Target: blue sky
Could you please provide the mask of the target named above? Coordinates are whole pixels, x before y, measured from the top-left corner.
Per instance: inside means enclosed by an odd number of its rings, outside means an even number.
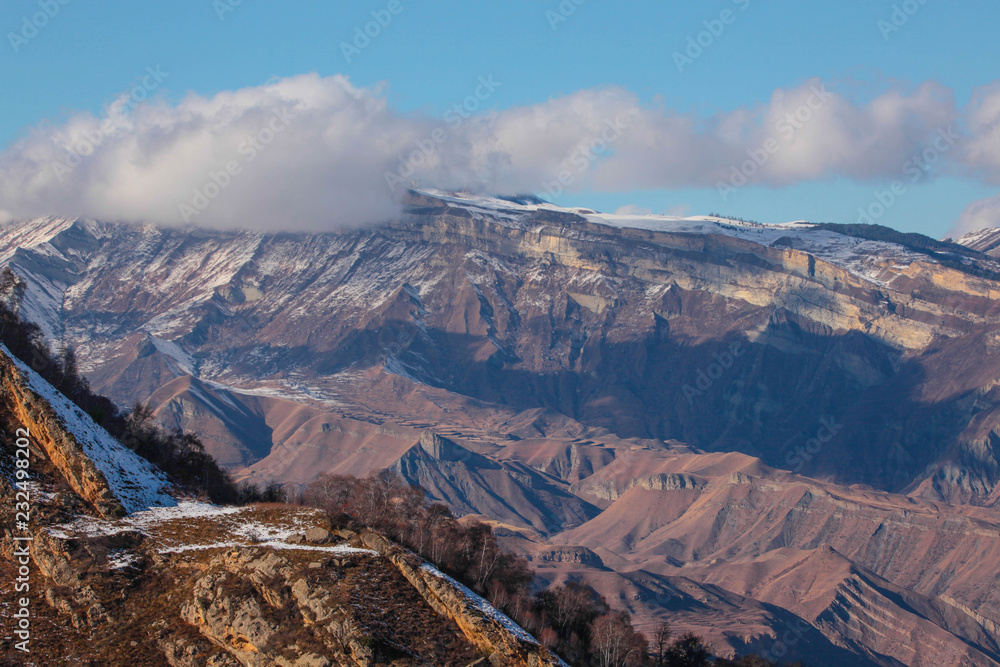
[[[9,161],[24,169],[25,137],[44,120],[60,128],[81,114],[102,117],[111,102],[140,83],[149,66],[169,74],[149,94],[159,105],[177,106],[190,92],[209,100],[220,92],[252,88],[298,74],[345,75],[355,88],[376,92],[395,118],[432,122],[469,96],[482,76],[501,83],[475,113],[529,109],[588,91],[619,89],[647,114],[661,111],[707,122],[726,114],[758,112],[772,102],[774,90],[797,90],[816,80],[860,108],[892,90],[906,97],[928,82],[951,99],[960,126],[974,100],[998,77],[1000,4],[983,0],[947,4],[941,0],[805,2],[786,0],[639,1],[631,3],[509,0],[503,3],[440,1],[293,2],[186,0],[140,3],[117,0],[6,0],[0,7],[0,88],[5,92],[0,137]],[[610,210],[626,205],[661,211],[720,212],[771,222],[802,219],[850,222],[899,176],[890,167],[868,171],[853,157],[847,162],[752,180],[723,200],[714,176],[686,179],[673,169],[630,188],[626,170],[600,165],[557,198],[558,203]],[[965,161],[957,148],[894,201],[876,222],[943,237],[973,201],[988,201],[998,193],[990,156]],[[372,11],[391,18],[369,45],[347,58],[341,46],[373,20]],[[595,161],[638,155],[640,139],[633,135],[630,146],[612,146]],[[703,51],[679,69],[674,56],[700,37]],[[121,171],[88,169],[87,182],[68,185],[80,190]],[[80,199],[81,213],[115,211],[89,197]],[[33,212],[38,203],[0,202],[0,210]],[[51,16],[34,32],[24,25],[48,5]],[[995,137],[970,136],[989,154]],[[671,138],[658,135],[656,151],[672,151]],[[143,208],[123,206],[121,216],[144,215]],[[78,200],[45,193],[69,208]],[[903,158],[921,143],[897,146]],[[930,120],[922,130],[930,142]],[[530,176],[511,183],[533,183]]]

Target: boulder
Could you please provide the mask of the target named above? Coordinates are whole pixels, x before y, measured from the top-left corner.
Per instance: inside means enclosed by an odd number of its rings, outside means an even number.
[[[329,530],[317,526],[306,531],[304,537],[305,541],[315,544],[326,544],[332,541],[333,537]]]

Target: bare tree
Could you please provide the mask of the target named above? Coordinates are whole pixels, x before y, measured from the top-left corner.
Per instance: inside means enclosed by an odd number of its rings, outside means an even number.
[[[653,636],[653,647],[655,651],[655,658],[657,667],[664,667],[666,664],[667,654],[670,644],[670,640],[672,633],[669,623],[663,622],[656,630]]]
[[[367,525],[375,527],[387,527],[394,515],[395,504],[393,500],[401,495],[404,484],[395,472],[388,470],[383,470],[365,479],[360,481],[356,500],[354,505],[358,515],[358,519]]]
[[[350,500],[356,489],[358,481],[353,477],[328,473],[319,477],[306,488],[303,494],[303,503],[318,507],[326,511],[332,516],[346,512]]]
[[[710,663],[712,655],[711,651],[701,638],[691,633],[686,633],[675,642],[668,651],[666,664],[672,667],[707,667]]]
[[[633,630],[627,616],[620,612],[610,612],[597,618],[592,626],[591,649],[599,667],[630,667],[642,665],[646,656],[647,644],[644,637]]]

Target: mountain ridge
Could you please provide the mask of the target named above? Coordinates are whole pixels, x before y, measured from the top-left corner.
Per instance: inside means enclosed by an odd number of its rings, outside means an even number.
[[[75,347],[93,384],[122,403],[148,400],[162,423],[208,434],[207,447],[240,478],[301,488],[322,471],[361,475],[392,466],[456,509],[491,520],[510,548],[530,556],[549,581],[586,580],[632,613],[646,630],[667,617],[732,649],[777,645],[785,624],[806,623],[832,654],[844,650],[880,666],[913,661],[885,639],[891,632],[857,630],[881,617],[940,642],[952,663],[995,664],[996,601],[987,590],[997,573],[969,564],[969,555],[994,550],[1000,422],[1000,311],[992,259],[975,251],[942,258],[888,241],[854,237],[800,223],[782,226],[657,216],[613,216],[543,204],[415,192],[403,217],[372,228],[336,234],[208,232],[73,221],[22,223],[0,234],[0,255],[30,283],[24,308]],[[749,580],[782,559],[795,561],[800,577],[820,579],[816,608]],[[950,546],[937,558],[911,532]],[[927,574],[941,558],[955,571],[938,580]],[[834,560],[845,576],[821,578]],[[504,475],[499,493],[486,473]],[[839,556],[816,550],[829,541]],[[913,564],[901,554],[923,554]]]

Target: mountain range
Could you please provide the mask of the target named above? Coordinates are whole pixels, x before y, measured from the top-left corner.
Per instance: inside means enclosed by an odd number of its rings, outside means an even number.
[[[211,454],[240,478],[299,490],[325,471],[357,475],[390,467],[460,513],[484,518],[549,581],[586,580],[648,630],[663,620],[710,638],[722,652],[754,650],[774,659],[803,658],[813,665],[1000,665],[1000,606],[996,552],[1000,547],[1000,440],[1000,229],[943,241],[875,226],[808,223],[767,224],[710,216],[614,215],[556,206],[529,196],[496,197],[412,190],[399,218],[365,228],[327,233],[223,231],[52,218],[12,222],[0,232],[0,259],[28,282],[22,310],[56,345],[71,345],[93,387],[123,405],[148,403],[161,423],[199,434]]]

